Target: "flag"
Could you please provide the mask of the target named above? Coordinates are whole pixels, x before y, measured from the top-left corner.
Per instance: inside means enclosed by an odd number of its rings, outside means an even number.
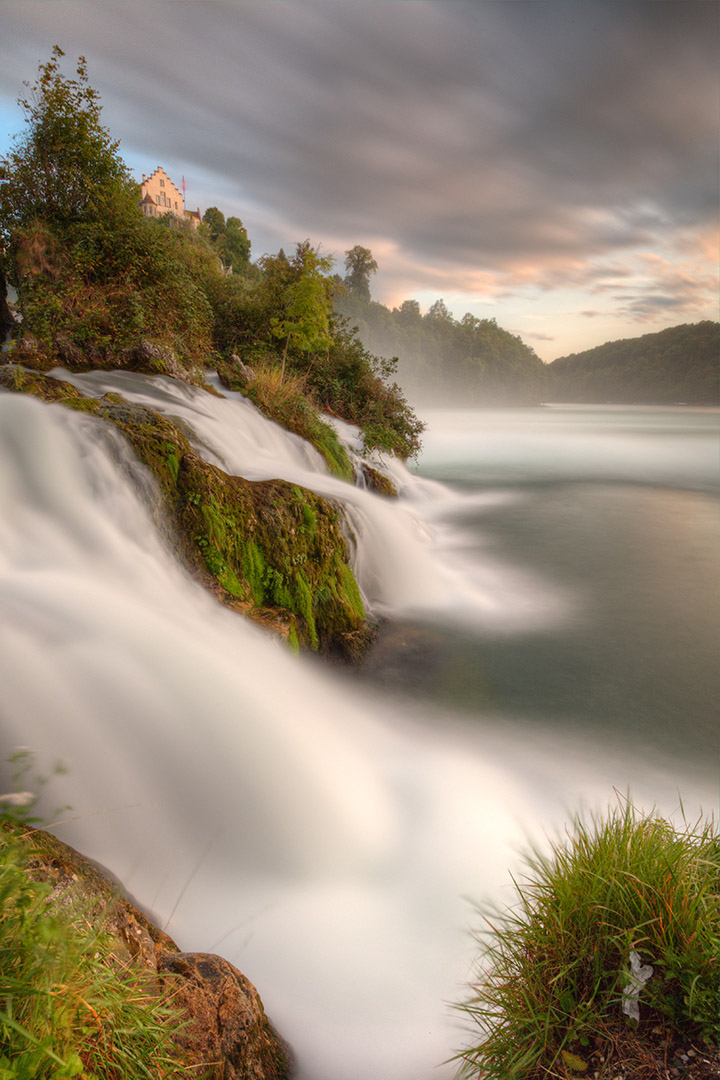
[[[182,189],[184,195],[186,190],[186,185],[184,175],[182,178]]]

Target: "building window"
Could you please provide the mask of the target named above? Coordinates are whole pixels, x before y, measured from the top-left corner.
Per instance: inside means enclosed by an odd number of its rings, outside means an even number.
[[[166,186],[165,185],[164,180],[160,179],[159,181],[159,185],[162,187]]]

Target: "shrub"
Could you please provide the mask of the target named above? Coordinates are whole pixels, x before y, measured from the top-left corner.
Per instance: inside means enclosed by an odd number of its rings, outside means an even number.
[[[664,1029],[667,1039],[695,1037],[717,1047],[720,843],[710,821],[679,831],[661,817],[641,817],[628,801],[614,809],[605,820],[576,818],[567,839],[554,843],[548,855],[536,851],[526,857],[527,873],[516,885],[517,901],[513,908],[485,916],[490,930],[480,936],[480,973],[471,998],[460,1007],[480,1031],[479,1041],[459,1055],[465,1076],[482,1076],[490,1080],[528,1080],[586,1070],[586,1058],[601,1046],[606,1058],[618,1032],[632,1034],[638,1046],[652,1030]],[[630,951],[638,952],[643,965],[651,964],[654,972],[639,996],[641,1025],[623,1016],[623,990],[629,986]]]

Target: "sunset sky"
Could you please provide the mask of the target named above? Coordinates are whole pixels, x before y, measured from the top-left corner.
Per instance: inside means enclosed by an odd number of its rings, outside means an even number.
[[[719,5],[713,0],[371,0],[215,2],[211,0],[0,0],[0,155],[24,124],[15,99],[57,42],[65,51],[69,74],[79,53],[87,57],[91,83],[102,93],[103,117],[138,179],[161,163],[178,184],[185,175],[189,208],[216,206],[243,219],[251,239],[253,258],[308,237],[342,261],[344,250],[358,243],[370,248],[381,268],[372,283],[373,297],[391,306],[415,297],[424,309],[441,296],[453,313],[490,317],[528,342],[546,360],[614,338],[632,337],[679,323],[718,318]]]

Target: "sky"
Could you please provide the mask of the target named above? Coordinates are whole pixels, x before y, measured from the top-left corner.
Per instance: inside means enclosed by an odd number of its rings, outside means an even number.
[[[520,335],[545,361],[615,339],[718,316],[718,152],[720,97],[719,3],[712,0],[239,0],[0,0],[0,156],[24,125],[17,98],[56,43],[65,50],[69,75],[79,54],[86,56],[91,84],[101,93],[104,120],[137,178],[161,164],[178,184],[185,176],[188,208],[216,206],[244,221],[255,258],[308,238],[334,257],[342,274],[344,252],[356,244],[369,247],[380,268],[371,283],[373,298],[392,307],[412,297],[425,309],[440,297],[457,318],[468,311]]]

